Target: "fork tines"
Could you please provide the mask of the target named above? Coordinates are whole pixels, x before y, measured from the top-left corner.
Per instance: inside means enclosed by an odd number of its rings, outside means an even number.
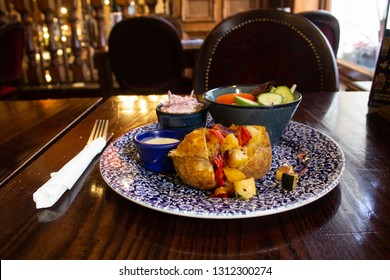
[[[108,120],[96,120],[93,128],[89,138],[88,143],[100,137],[102,137],[106,140],[107,140],[108,128]]]

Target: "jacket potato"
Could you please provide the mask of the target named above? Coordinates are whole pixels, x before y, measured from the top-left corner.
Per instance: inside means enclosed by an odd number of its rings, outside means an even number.
[[[212,128],[199,128],[186,135],[182,142],[178,145],[176,149],[170,151],[169,154],[173,161],[176,172],[183,181],[190,186],[204,190],[214,190],[218,188],[226,188],[230,193],[229,189],[234,189],[233,183],[251,178],[255,180],[264,176],[268,171],[270,167],[272,159],[272,149],[269,137],[265,127],[263,126],[250,125],[238,126],[233,125],[228,128],[216,123]]]

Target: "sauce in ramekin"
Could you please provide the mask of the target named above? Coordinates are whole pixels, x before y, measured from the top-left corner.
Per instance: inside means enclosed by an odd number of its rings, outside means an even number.
[[[164,137],[150,137],[142,140],[142,142],[146,143],[147,144],[170,144],[179,142],[179,140],[174,138]]]

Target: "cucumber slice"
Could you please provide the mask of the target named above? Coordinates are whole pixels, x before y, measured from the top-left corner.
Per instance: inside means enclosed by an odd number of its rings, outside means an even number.
[[[258,103],[248,99],[242,97],[236,96],[235,97],[235,103],[239,105],[250,106],[259,106],[259,104]]]
[[[294,100],[294,95],[291,91],[287,86],[279,86],[274,90],[274,94],[275,93],[282,95],[284,100],[283,99],[283,103],[287,103],[295,101]]]
[[[283,96],[279,94],[273,93],[263,93],[258,96],[258,102],[260,105],[269,106],[281,104],[283,103]]]

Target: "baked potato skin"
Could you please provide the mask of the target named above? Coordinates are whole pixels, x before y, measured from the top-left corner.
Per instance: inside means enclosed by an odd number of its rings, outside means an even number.
[[[204,190],[214,190],[217,186],[215,179],[213,166],[209,162],[208,158],[206,159],[198,157],[182,156],[171,156],[177,173],[182,180],[187,184],[193,187]]]
[[[209,160],[207,147],[205,133],[205,128],[199,128],[186,135],[185,139],[180,143],[176,149],[170,151],[169,155],[172,159],[177,173],[182,180],[187,184],[193,187],[205,190],[213,190],[217,185],[214,176],[214,172],[213,167]]]
[[[193,157],[208,158],[208,153],[205,135],[205,128],[199,128],[186,135],[185,140],[184,140],[180,143],[176,149],[171,152],[172,153],[176,155]]]
[[[170,151],[169,155],[172,159],[177,173],[182,180],[190,186],[204,190],[213,190],[217,187],[217,183],[215,179],[214,168],[210,161],[209,153],[206,138],[207,128],[199,128],[188,134],[175,150]],[[261,126],[244,126],[251,132],[251,138],[245,146],[236,149],[244,149],[248,156],[248,160],[237,168],[239,170],[244,173],[247,178],[253,177],[255,180],[264,176],[268,171],[270,167],[272,159],[272,149],[269,137],[265,127]]]
[[[267,132],[264,126],[245,126],[248,128],[252,135],[252,137],[248,144],[246,145],[248,153],[249,159],[245,164],[238,168],[240,170],[245,174],[247,178],[253,177],[256,180],[261,178],[266,175],[270,168],[272,160],[272,148],[270,140]],[[257,132],[253,131],[252,128],[255,128]]]

